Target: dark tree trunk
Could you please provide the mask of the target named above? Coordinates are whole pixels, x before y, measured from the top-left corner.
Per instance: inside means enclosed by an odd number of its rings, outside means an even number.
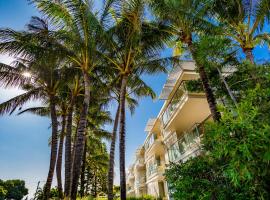
[[[246,56],[247,61],[248,59],[253,65],[254,63],[254,56],[252,51],[254,50],[252,49],[245,49],[243,50]]]
[[[111,144],[110,149],[109,169],[108,172],[108,200],[113,200],[113,192],[114,174],[114,167],[115,151],[116,135],[118,126],[119,118],[119,112],[120,106],[118,103],[118,106],[115,117],[113,129],[112,136]]]
[[[50,107],[51,119],[52,127],[51,146],[51,150],[50,161],[49,170],[46,183],[44,189],[44,198],[45,200],[49,199],[51,186],[53,178],[56,163],[57,155],[57,145],[58,141],[57,134],[57,128],[58,124],[57,123],[56,104],[56,100],[55,96],[51,96],[50,99]]]
[[[90,81],[87,72],[83,72],[84,78],[84,90],[85,90],[83,106],[82,112],[80,118],[79,124],[77,132],[76,142],[74,156],[72,171],[71,193],[71,198],[72,200],[76,200],[76,198],[78,186],[79,177],[81,172],[81,168],[85,139],[85,134],[87,123],[87,117],[89,108],[90,98]]]
[[[97,175],[95,171],[94,182],[94,197],[97,197]]]
[[[71,178],[71,169],[72,163],[71,150],[71,146],[72,128],[72,123],[73,111],[74,101],[74,97],[72,97],[69,107],[67,119],[66,137],[65,144],[65,187],[65,197],[70,197]]]
[[[87,140],[86,138],[84,148],[83,159],[82,163],[81,176],[81,182],[80,180],[81,185],[80,190],[80,194],[81,198],[85,196],[85,183],[86,185],[85,176],[86,163],[87,147]]]
[[[204,90],[211,113],[214,120],[215,121],[219,121],[221,117],[221,115],[219,111],[217,109],[217,105],[216,100],[213,93],[211,86],[210,86],[208,77],[204,67],[198,62],[196,60],[196,53],[191,40],[188,44],[190,51],[198,69],[200,78],[202,82]]]
[[[127,78],[125,75],[122,80],[120,94],[120,114],[119,133],[119,149],[120,157],[119,155],[120,167],[120,189],[121,187],[120,194],[121,200],[126,200],[126,182],[125,163],[125,98],[126,92]]]
[[[247,60],[251,62],[250,63],[254,65],[255,64],[253,52],[253,48],[249,48],[251,49],[243,49],[244,53],[245,53],[246,57]],[[255,68],[254,67],[250,74],[251,78],[256,82],[254,83],[261,83],[261,81],[257,76]]]
[[[62,128],[60,137],[58,153],[56,167],[57,185],[59,194],[59,198],[62,199],[63,199],[63,195],[62,180],[62,162],[63,146],[66,129],[66,116],[64,115],[62,115]]]

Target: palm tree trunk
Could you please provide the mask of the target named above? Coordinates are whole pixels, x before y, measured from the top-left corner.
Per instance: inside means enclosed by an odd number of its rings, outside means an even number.
[[[126,182],[125,163],[125,100],[126,90],[127,80],[127,76],[123,76],[120,93],[120,115],[119,134],[119,149],[120,157],[119,155],[120,167],[120,187],[121,189],[120,194],[121,200],[126,200]]]
[[[46,183],[44,189],[44,198],[45,200],[49,199],[50,193],[54,172],[56,162],[57,154],[57,145],[58,141],[57,134],[57,126],[58,126],[57,122],[56,105],[56,101],[55,96],[50,96],[50,104],[51,122],[52,124],[51,149],[50,161],[49,170]]]
[[[112,136],[111,144],[110,149],[109,167],[108,174],[108,200],[113,200],[113,192],[114,174],[114,164],[115,152],[116,134],[118,126],[119,118],[119,114],[120,106],[118,103],[118,106],[115,117],[113,129]]]
[[[83,159],[82,163],[81,176],[81,182],[80,180],[81,185],[80,190],[80,194],[81,198],[84,197],[85,193],[85,175],[86,161],[87,145],[87,140],[86,138],[84,148]]]
[[[63,199],[63,195],[62,180],[62,162],[63,146],[66,128],[66,117],[64,113],[62,116],[62,128],[60,137],[58,153],[56,167],[56,172],[58,188],[59,196],[60,199]]]
[[[243,50],[246,56],[247,61],[248,59],[252,64],[256,63],[254,61],[254,56],[252,51],[254,50],[252,49],[245,49]]]
[[[229,95],[231,99],[235,105],[236,106],[237,106],[237,102],[228,84],[224,77],[223,78],[222,73],[219,68],[218,66],[217,69],[217,70],[219,74],[221,80],[224,84]]]
[[[219,111],[217,109],[217,105],[216,100],[213,93],[212,89],[210,86],[208,77],[204,67],[198,62],[197,62],[195,49],[194,48],[192,41],[189,41],[188,46],[198,69],[200,78],[202,82],[204,90],[211,113],[214,120],[215,121],[219,121],[221,117],[221,115]]]
[[[250,63],[254,65],[255,64],[253,52],[253,49],[243,49],[244,52],[246,56],[246,58],[249,62],[250,60]],[[250,75],[251,77],[255,82],[255,83],[259,83],[261,82],[259,78],[257,76],[255,68],[252,69],[254,70],[252,70]]]
[[[66,197],[70,197],[71,178],[71,165],[72,167],[71,146],[72,128],[73,109],[74,103],[74,97],[72,97],[71,100],[68,113],[67,120],[66,136],[65,145],[65,187],[65,195]]]
[[[75,148],[73,164],[72,171],[71,193],[71,198],[72,200],[76,200],[76,198],[78,186],[79,177],[81,172],[81,168],[85,139],[85,134],[87,123],[87,117],[89,108],[90,98],[90,81],[88,75],[89,74],[85,71],[83,72],[84,78],[84,88],[85,92],[84,97],[83,107],[79,122],[79,123],[76,140],[76,144]]]

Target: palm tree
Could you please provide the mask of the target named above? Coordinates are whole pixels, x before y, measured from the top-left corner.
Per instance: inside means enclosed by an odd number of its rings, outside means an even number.
[[[270,34],[264,30],[266,24],[269,20],[270,14],[270,0],[260,0],[256,1],[246,0],[214,0],[210,3],[212,3],[211,13],[221,29],[223,35],[229,38],[237,44],[243,51],[247,60],[254,64],[254,59],[253,50],[255,46],[262,42],[270,42]]]
[[[156,15],[161,19],[169,22],[171,26],[171,33],[175,35],[177,42],[187,45],[196,64],[203,86],[209,106],[212,116],[215,121],[219,121],[221,116],[217,109],[217,105],[215,97],[212,89],[209,83],[209,79],[205,68],[197,59],[196,49],[193,44],[194,37],[193,36],[194,34],[203,32],[204,30],[208,30],[214,26],[211,23],[204,19],[209,4],[202,4],[202,2],[197,0],[150,0],[150,5]],[[197,34],[195,38],[199,36]]]
[[[109,164],[108,177],[108,199],[112,200],[113,198],[113,191],[114,173],[115,147],[116,139],[116,135],[119,122],[120,98],[119,100],[120,95],[120,91],[119,84],[120,80],[116,86],[115,88],[111,89],[113,94],[112,98],[117,101],[117,109],[115,115],[113,128],[111,141],[110,152]],[[134,78],[136,79],[132,79],[128,82],[127,86],[128,90],[126,97],[127,104],[131,112],[131,114],[133,113],[138,103],[136,100],[131,97],[132,95],[137,97],[150,96],[153,98],[151,99],[155,98],[155,94],[153,90],[148,86],[138,77]]]
[[[67,197],[69,197],[70,193],[71,178],[72,158],[71,154],[72,138],[72,130],[73,116],[74,106],[78,97],[83,91],[82,85],[80,82],[79,76],[75,76],[73,82],[69,84],[68,85],[70,92],[70,99],[68,107],[67,120],[66,134],[65,147],[65,189],[64,189],[66,198]]]
[[[17,96],[1,104],[0,112],[3,113],[13,111],[17,108],[23,105],[30,100],[41,99],[49,102],[50,113],[52,125],[52,134],[51,151],[49,171],[46,183],[44,188],[45,198],[48,198],[52,182],[57,154],[57,137],[58,125],[56,108],[57,100],[57,93],[61,74],[60,72],[59,65],[63,52],[60,44],[55,41],[53,33],[48,27],[48,22],[37,17],[33,17],[28,27],[28,32],[19,32],[9,29],[0,30],[0,53],[9,53],[10,55],[22,57],[16,63],[15,67],[2,65],[1,76],[1,81],[7,86],[17,86],[27,91],[26,93]],[[31,77],[25,78],[23,75],[22,71],[28,71],[32,73]]]
[[[144,18],[144,3],[140,0],[133,0],[131,1],[121,1],[119,6],[115,7],[115,13],[116,25],[108,31],[112,36],[109,44],[110,46],[108,54],[101,54],[105,59],[110,62],[117,71],[118,76],[121,81],[120,86],[120,93],[119,97],[120,103],[119,113],[120,113],[119,133],[120,143],[119,141],[120,159],[120,175],[121,199],[126,199],[126,189],[125,166],[125,111],[127,88],[128,82],[136,77],[144,73],[152,74],[157,72],[166,71],[164,65],[168,59],[159,59],[159,50],[164,47],[164,41],[169,38],[167,33],[162,31],[164,25],[153,22],[147,22]]]
[[[61,38],[69,51],[69,60],[81,68],[84,84],[84,93],[83,108],[80,116],[79,125],[77,131],[75,151],[72,170],[71,193],[71,198],[76,200],[76,196],[82,161],[86,126],[87,126],[87,115],[89,107],[91,82],[89,76],[96,66],[98,61],[96,52],[99,43],[103,35],[103,29],[102,25],[95,14],[92,11],[92,2],[84,0],[62,1],[53,2],[48,0],[34,0],[34,2],[39,9],[52,20],[61,27]]]

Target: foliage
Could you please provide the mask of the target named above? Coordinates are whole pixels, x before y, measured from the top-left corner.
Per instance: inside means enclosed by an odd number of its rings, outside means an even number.
[[[44,192],[42,188],[38,187],[34,195],[34,200],[43,200],[44,198]],[[59,199],[59,192],[56,186],[55,188],[51,188],[49,196],[50,199]]]
[[[166,176],[173,196],[176,199],[268,199],[269,195],[270,167],[269,169],[270,151],[270,127],[266,120],[269,119],[268,107],[270,95],[270,90],[259,85],[254,89],[246,90],[243,100],[235,108],[221,107],[220,109],[223,114],[220,123],[209,123],[205,128],[205,133],[203,141],[203,146],[205,153],[198,157],[191,159],[185,163],[172,164],[166,172]]]
[[[200,93],[198,92],[203,92],[203,87],[200,79],[198,80],[190,80],[185,82],[186,89],[190,92],[196,92]]]
[[[2,186],[0,186],[0,200],[4,200],[7,193],[7,190]]]
[[[158,200],[162,198],[156,198],[150,195],[145,195],[141,197],[128,197],[127,200]]]
[[[25,182],[22,180],[10,180],[4,181],[0,179],[0,199],[8,199],[21,200],[24,196],[28,194],[28,190],[25,186]]]

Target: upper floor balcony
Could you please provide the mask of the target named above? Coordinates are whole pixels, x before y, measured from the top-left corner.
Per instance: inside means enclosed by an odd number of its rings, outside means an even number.
[[[145,143],[145,150],[146,148],[145,155],[146,159],[151,155],[156,153],[160,153],[164,152],[164,145],[161,138],[159,137],[157,137],[157,135],[153,133],[151,133],[150,137],[148,137]]]
[[[190,130],[186,131],[173,143],[168,147],[168,157],[170,162],[186,161],[187,159],[191,157],[196,156],[200,153],[200,143],[203,127],[202,129],[203,124],[195,124]]]
[[[161,117],[162,118],[163,126],[166,126],[167,124],[170,120],[177,109],[182,107],[184,103],[186,103],[188,95],[191,94],[204,95],[203,89],[201,85],[198,85],[199,82],[183,81],[182,81],[178,87],[174,94],[167,105],[167,106],[163,113]],[[198,84],[193,87],[194,86],[189,86],[192,84]]]
[[[188,81],[182,81],[179,85],[170,99],[166,101],[164,107],[161,112],[160,116],[162,123],[162,133],[164,138],[168,137],[163,133],[174,131],[176,130],[180,132],[185,131],[195,123],[203,121],[206,117],[210,115],[210,111],[208,103],[204,92],[203,91],[202,84],[197,80],[190,80]]]
[[[141,158],[137,158],[135,162],[135,169],[138,170],[145,169],[145,162],[143,157]]]

